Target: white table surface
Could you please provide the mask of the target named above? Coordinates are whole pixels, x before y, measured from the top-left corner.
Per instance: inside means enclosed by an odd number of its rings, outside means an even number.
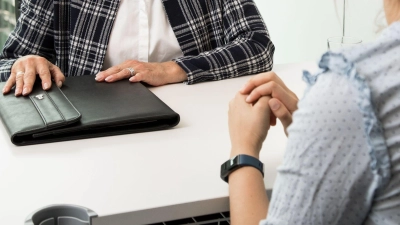
[[[221,164],[229,158],[230,146],[227,119],[228,103],[250,76],[227,80],[190,85],[177,84],[151,88],[154,93],[181,116],[180,124],[171,130],[106,137],[21,147],[13,146],[6,131],[0,121],[0,224],[15,225],[22,225],[27,215],[41,207],[53,204],[71,204],[85,206],[97,212],[100,217],[146,209],[192,202],[228,196],[228,185],[219,178]],[[265,166],[265,184],[267,189],[272,188],[276,175],[276,169],[281,162],[285,147],[286,139],[280,124],[270,130],[260,157]],[[276,65],[273,69],[298,96],[302,96],[305,85],[301,78],[303,69],[315,70],[316,64],[312,62],[294,64]]]

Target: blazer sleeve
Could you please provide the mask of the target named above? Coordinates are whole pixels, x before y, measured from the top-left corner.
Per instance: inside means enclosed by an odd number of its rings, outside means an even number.
[[[275,48],[269,36],[268,31],[260,14],[254,2],[250,0],[230,0],[226,1],[221,1],[222,15],[222,25],[221,27],[224,38],[224,44],[209,51],[205,51],[195,56],[184,56],[174,60],[179,65],[184,69],[188,76],[186,84],[192,84],[204,81],[219,80],[270,71],[273,65],[273,56]],[[216,19],[211,17],[212,23]],[[213,31],[217,33],[220,31]]]
[[[11,69],[15,61],[19,58],[28,55],[38,55],[44,57],[54,64],[55,60],[54,38],[53,21],[53,1],[47,0],[40,1],[38,0],[29,0],[21,2],[21,14],[18,20],[15,28],[11,33],[8,38],[0,55],[0,81],[7,81],[10,75]]]

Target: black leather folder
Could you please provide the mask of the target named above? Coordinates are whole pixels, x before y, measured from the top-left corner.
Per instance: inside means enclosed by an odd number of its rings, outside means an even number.
[[[177,125],[180,119],[179,115],[171,109],[141,83],[131,83],[126,80],[119,81],[114,83],[100,83],[95,81],[93,76],[81,76],[77,77],[68,77],[60,90],[54,83],[50,91],[42,91],[40,83],[36,83],[32,92],[28,97],[15,97],[13,93],[0,96],[0,117],[10,136],[12,142],[16,145],[27,145],[88,138],[168,129]],[[5,83],[0,83],[0,91],[3,87]]]

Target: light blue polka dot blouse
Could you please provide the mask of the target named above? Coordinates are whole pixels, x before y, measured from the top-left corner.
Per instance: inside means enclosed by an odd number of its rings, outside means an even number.
[[[278,176],[273,190],[273,194],[267,219],[260,222],[261,225],[288,225],[303,224],[308,225],[319,224],[323,225],[372,224],[387,225],[400,224],[400,22],[396,22],[386,29],[378,40],[373,43],[361,45],[348,49],[335,52],[328,52],[323,55],[319,64],[321,71],[313,75],[305,72],[303,78],[309,85],[304,97],[299,103],[299,109],[293,114],[293,123],[288,129],[289,137],[283,163],[278,169]]]

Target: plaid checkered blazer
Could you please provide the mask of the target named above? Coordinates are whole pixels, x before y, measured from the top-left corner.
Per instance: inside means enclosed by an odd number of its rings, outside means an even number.
[[[188,76],[187,84],[191,84],[203,81],[218,80],[234,77],[259,73],[271,70],[273,61],[274,46],[271,41],[266,27],[253,0],[162,0],[168,18],[182,50],[184,56],[173,60],[187,72]],[[20,57],[32,54],[44,57],[61,69],[65,76],[93,75],[98,73],[102,67],[110,35],[117,12],[119,0],[23,0],[21,7],[21,15],[14,30],[9,37],[0,56],[0,80],[4,82],[8,79],[12,65]]]

